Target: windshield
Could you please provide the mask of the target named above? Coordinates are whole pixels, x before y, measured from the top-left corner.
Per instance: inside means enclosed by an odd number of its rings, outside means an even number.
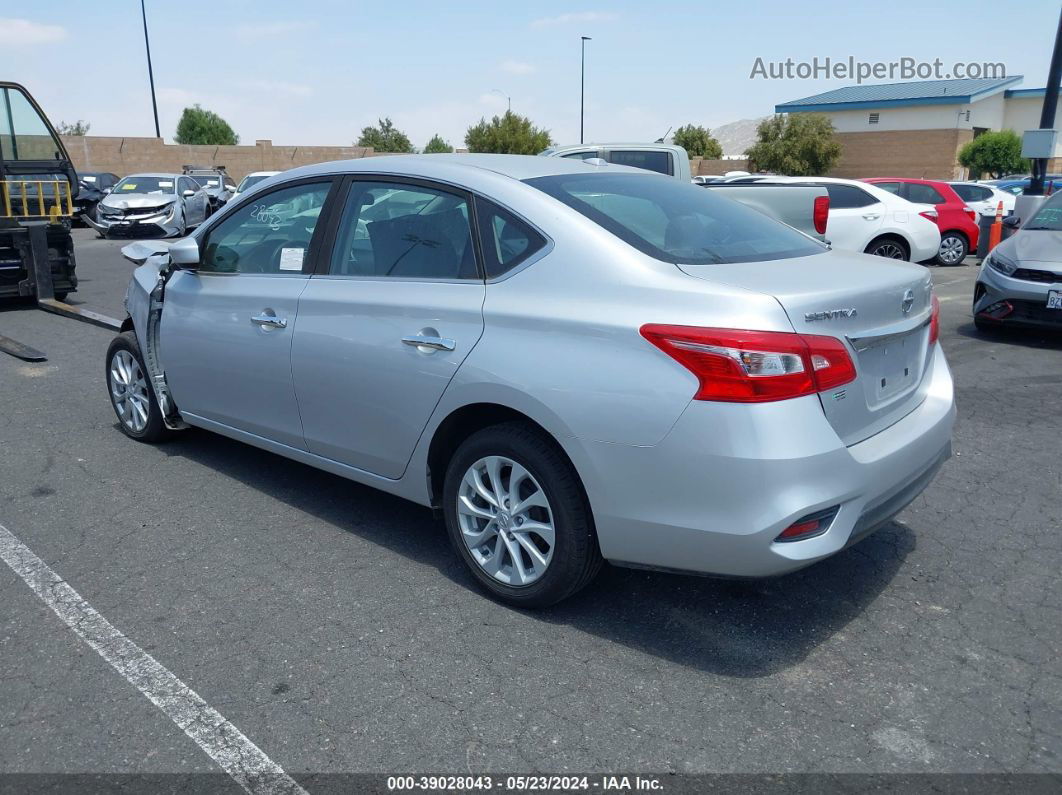
[[[1023,228],[1027,230],[1039,230],[1062,231],[1062,193],[1057,193],[1045,202],[1031,219]]]
[[[204,188],[215,188],[220,186],[220,177],[208,175],[196,175],[192,174],[191,178]]]
[[[119,195],[129,193],[152,194],[175,194],[175,181],[173,177],[161,176],[130,176],[118,181],[112,192]]]
[[[814,255],[826,251],[825,247],[793,229],[758,212],[693,184],[662,177],[621,174],[578,174],[533,178],[526,182],[569,206],[643,253],[663,261],[684,264],[732,263],[771,260]]]
[[[22,92],[15,88],[0,88],[0,152],[4,159],[15,161],[28,161],[41,160],[53,162],[62,154],[62,148],[49,129],[41,115]]]
[[[269,178],[269,175],[254,175],[245,177],[239,184],[236,192],[244,192],[254,185],[264,180]]]

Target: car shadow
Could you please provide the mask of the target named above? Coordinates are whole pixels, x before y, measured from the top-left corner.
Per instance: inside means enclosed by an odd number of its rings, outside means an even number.
[[[1031,327],[1023,327],[1003,326],[982,331],[975,326],[973,321],[962,325],[955,330],[957,334],[964,337],[1023,347],[1053,350],[1062,350],[1062,330],[1056,331]]]
[[[725,676],[743,678],[768,676],[799,664],[816,648],[860,615],[896,575],[907,555],[916,547],[915,533],[894,521],[860,543],[819,564],[783,577],[764,580],[731,580],[653,572],[608,566],[586,590],[549,610],[517,612],[544,623],[565,625],[682,665]],[[167,455],[182,457],[235,479],[334,526],[432,568],[462,586],[481,593],[449,543],[443,523],[426,508],[278,456],[274,467],[265,456],[273,455],[221,436],[193,428],[159,448]]]

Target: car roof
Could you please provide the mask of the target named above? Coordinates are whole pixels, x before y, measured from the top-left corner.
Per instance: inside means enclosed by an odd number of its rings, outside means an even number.
[[[572,174],[605,173],[625,173],[659,177],[663,176],[641,169],[611,164],[596,165],[580,160],[529,155],[440,153],[413,155],[389,155],[320,163],[301,167],[284,172],[285,177],[293,178],[338,173],[379,173],[422,177],[461,182],[463,177],[473,176],[478,172],[490,172],[521,181],[538,177]]]
[[[245,177],[258,176],[271,176],[276,175],[282,173],[281,171],[254,171],[256,172],[251,172],[245,175]]]
[[[186,175],[180,174],[152,172],[147,172],[143,173],[129,174],[123,179],[148,177],[153,178],[168,178],[175,179]]]

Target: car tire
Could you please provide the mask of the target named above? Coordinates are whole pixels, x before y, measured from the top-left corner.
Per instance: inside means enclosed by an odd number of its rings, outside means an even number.
[[[149,379],[142,355],[134,332],[126,331],[116,336],[108,347],[105,364],[105,376],[111,404],[123,433],[135,440],[150,443],[162,441],[171,434],[164,424],[160,408]]]
[[[54,299],[61,302],[65,302],[68,296],[68,292],[65,291],[61,292],[54,292],[53,295]]]
[[[446,468],[442,504],[451,544],[479,583],[492,597],[515,607],[538,608],[555,604],[579,591],[593,579],[603,564],[589,506],[573,466],[554,441],[530,423],[514,422],[491,426],[474,433],[459,446]]]
[[[943,234],[935,261],[940,266],[957,266],[963,263],[969,252],[969,244],[964,234],[949,231]]]
[[[897,259],[908,261],[910,260],[910,251],[905,241],[895,236],[887,235],[875,239],[865,248],[865,253],[886,258]]]

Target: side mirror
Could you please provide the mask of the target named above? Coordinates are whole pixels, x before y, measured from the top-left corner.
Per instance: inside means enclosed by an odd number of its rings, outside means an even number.
[[[190,198],[195,196],[195,190],[187,189],[182,192],[182,196],[185,198]]]
[[[1016,229],[1020,227],[1022,219],[1016,216],[1012,215],[1011,216],[1007,216],[1002,219],[1002,224],[1009,228]]]
[[[102,189],[102,193],[105,194],[109,194],[113,191],[111,187],[107,187]]]
[[[176,241],[169,246],[170,260],[174,265],[183,269],[193,269],[200,264],[200,254],[198,244],[194,238],[186,237]]]

